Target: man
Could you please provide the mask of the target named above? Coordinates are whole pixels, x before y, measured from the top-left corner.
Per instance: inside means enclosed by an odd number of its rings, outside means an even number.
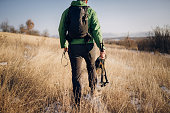
[[[72,75],[73,91],[75,99],[75,103],[79,106],[80,106],[81,91],[81,85],[80,81],[81,73],[81,63],[84,58],[87,65],[88,74],[89,86],[91,89],[91,93],[93,96],[95,89],[95,88],[97,81],[95,66],[95,57],[94,40],[97,45],[100,51],[100,56],[103,60],[105,57],[105,53],[101,47],[102,39],[99,22],[97,18],[96,13],[93,9],[86,5],[88,0],[78,0],[76,1],[72,1],[71,6],[63,12],[60,22],[59,28],[60,42],[61,48],[64,48],[65,53],[66,52],[68,51],[72,69]]]

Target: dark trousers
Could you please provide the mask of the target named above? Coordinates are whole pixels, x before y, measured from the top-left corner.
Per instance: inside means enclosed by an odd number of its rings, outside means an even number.
[[[82,61],[84,58],[87,66],[88,73],[89,87],[90,87],[92,92],[95,90],[95,86],[97,82],[97,79],[95,67],[95,50],[93,42],[92,44],[73,44],[71,45],[70,43],[68,50],[70,60],[72,69],[72,75],[73,91],[74,95],[76,104],[79,106],[80,105],[81,91],[81,80],[80,82],[81,74],[81,67]]]

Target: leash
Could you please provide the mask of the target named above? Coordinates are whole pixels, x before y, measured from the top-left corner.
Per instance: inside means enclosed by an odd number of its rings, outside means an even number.
[[[66,59],[67,62],[66,65],[63,66],[66,67],[68,66],[68,58],[66,56],[66,52],[64,51],[62,55],[61,62],[62,65],[63,63],[63,58]]]

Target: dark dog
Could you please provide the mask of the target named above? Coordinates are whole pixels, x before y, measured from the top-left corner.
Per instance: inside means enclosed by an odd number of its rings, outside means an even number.
[[[95,62],[96,72],[97,70],[97,73],[99,69],[101,73],[101,87],[106,86],[107,83],[109,83],[107,77],[105,67],[105,59],[100,59],[102,58],[98,57]],[[103,76],[105,77],[105,82],[102,80],[104,79]],[[99,74],[100,73],[98,73],[98,74]]]

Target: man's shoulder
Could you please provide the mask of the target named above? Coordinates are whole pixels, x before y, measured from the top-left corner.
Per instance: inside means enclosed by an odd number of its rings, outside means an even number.
[[[86,6],[88,7],[88,14],[91,15],[95,13],[96,13],[90,6]],[[63,13],[65,15],[67,15],[69,11],[70,6],[69,8],[65,9]]]
[[[89,11],[93,11],[93,9],[89,6],[87,6]]]
[[[63,13],[67,13],[69,9],[68,7],[67,9],[65,9]]]
[[[89,5],[88,8],[88,13],[91,14],[96,13]]]

